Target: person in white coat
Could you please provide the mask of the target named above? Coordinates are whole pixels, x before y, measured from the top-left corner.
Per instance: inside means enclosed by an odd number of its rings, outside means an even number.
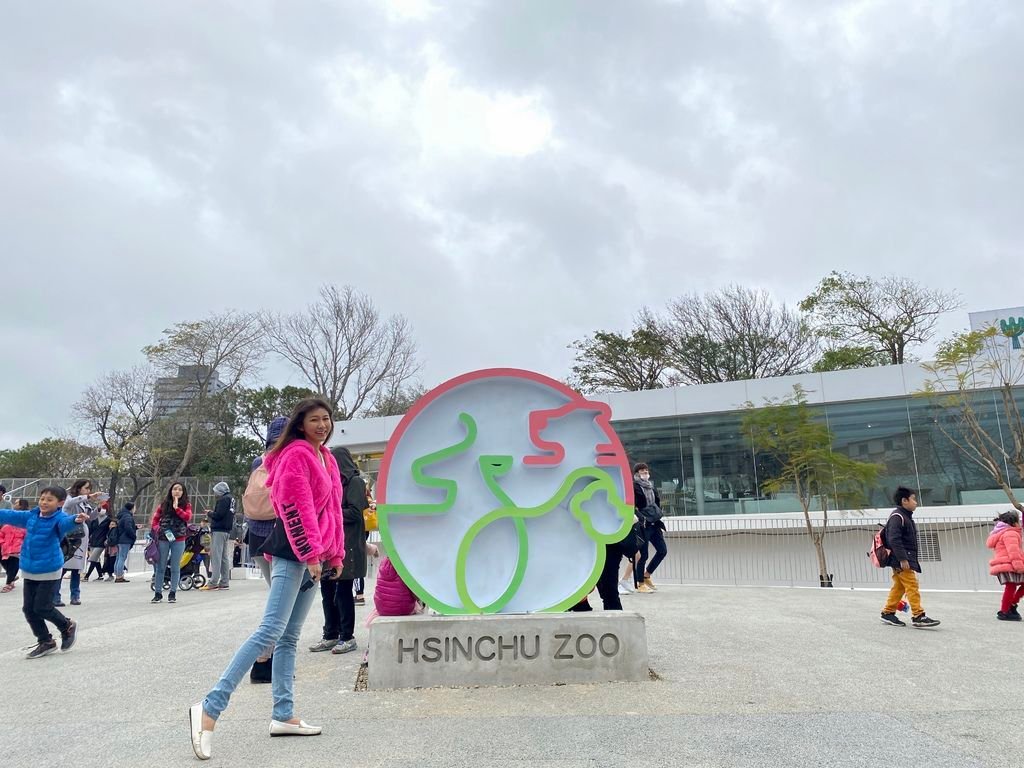
[[[90,522],[98,517],[98,504],[103,501],[106,494],[94,492],[91,481],[87,479],[78,479],[69,490],[69,494],[63,505],[64,512],[73,516],[86,513]],[[89,541],[88,524],[84,523],[80,525],[81,543],[74,555],[64,563],[63,574],[70,574],[70,605],[81,605],[80,587],[82,570],[86,567]],[[62,579],[57,581],[55,588],[54,603],[56,607],[64,607],[61,595]]]

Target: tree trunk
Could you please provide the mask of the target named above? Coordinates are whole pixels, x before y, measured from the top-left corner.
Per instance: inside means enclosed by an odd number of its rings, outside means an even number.
[[[112,470],[107,492],[109,496],[109,509],[111,517],[115,517],[118,513],[117,500],[116,496],[120,478],[119,470]]]
[[[805,501],[801,495],[801,501],[807,532],[814,546],[818,562],[819,578],[819,583],[821,587],[832,587],[832,576],[828,573],[826,557],[823,542],[823,535],[817,534],[815,532],[809,512],[809,500]]]

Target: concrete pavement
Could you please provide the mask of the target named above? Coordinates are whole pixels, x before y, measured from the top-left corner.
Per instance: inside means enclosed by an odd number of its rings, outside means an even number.
[[[354,692],[361,652],[338,656],[305,651],[319,636],[322,616],[317,603],[306,624],[297,669],[297,714],[325,727],[322,737],[269,739],[270,687],[242,684],[217,728],[212,766],[513,766],[890,766],[909,762],[951,767],[1020,765],[1014,726],[1016,650],[1024,636],[1024,626],[995,621],[998,598],[994,593],[925,593],[925,609],[944,623],[935,631],[887,628],[877,618],[883,594],[869,591],[663,586],[657,594],[628,596],[623,602],[646,616],[651,666],[660,679],[643,683],[530,687]],[[188,740],[186,709],[208,690],[260,616],[266,589],[262,581],[235,579],[229,592],[179,593],[179,603],[150,605],[147,579],[137,575],[130,585],[91,582],[83,585],[83,605],[64,609],[81,624],[77,646],[67,654],[27,662],[22,656],[33,639],[21,615],[21,588],[0,597],[0,669],[5,707],[1,764],[12,767],[71,766],[75,768],[196,765]],[[366,645],[365,608],[357,609],[357,641]]]

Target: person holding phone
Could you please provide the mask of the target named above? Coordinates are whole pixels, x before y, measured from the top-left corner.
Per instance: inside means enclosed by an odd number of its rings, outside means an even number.
[[[159,555],[154,565],[154,595],[150,603],[158,603],[162,602],[164,577],[168,564],[170,565],[170,576],[168,602],[175,603],[177,587],[180,579],[180,565],[184,550],[188,524],[192,517],[192,511],[186,487],[180,482],[173,482],[168,491],[167,495],[155,512],[151,525],[151,537],[158,542]]]
[[[317,591],[312,588],[321,578],[325,561],[333,577],[339,572],[345,552],[341,505],[342,487],[337,462],[325,446],[333,432],[333,415],[330,406],[320,398],[309,398],[296,404],[282,434],[266,456],[267,486],[277,519],[259,554],[271,556],[271,582],[264,614],[258,627],[244,642],[207,696],[189,709],[191,743],[197,759],[209,760],[212,753],[212,737],[217,721],[229,703],[230,697],[256,660],[273,645],[271,736],[307,736],[320,734],[322,729],[294,716],[294,672],[297,641]]]

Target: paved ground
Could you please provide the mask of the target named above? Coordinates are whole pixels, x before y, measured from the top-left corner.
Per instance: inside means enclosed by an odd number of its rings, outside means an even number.
[[[657,594],[629,596],[626,604],[647,616],[651,665],[662,680],[638,684],[385,692],[353,691],[361,653],[338,656],[302,652],[298,663],[297,700],[301,717],[325,726],[322,737],[272,740],[268,735],[270,687],[242,685],[219,724],[211,766],[477,766],[492,768],[511,766],[857,766],[1020,766],[1015,725],[1017,661],[1024,626],[996,622],[994,593],[925,593],[926,609],[945,623],[936,631],[887,628],[878,621],[879,592],[814,590],[663,587]],[[22,657],[32,638],[20,614],[21,589],[0,597],[0,666],[5,714],[0,764],[11,767],[195,766],[187,733],[187,707],[205,693],[260,615],[265,587],[261,581],[235,581],[229,593],[181,593],[178,605],[150,605],[146,580],[137,577],[130,585],[88,583],[83,588],[84,606],[65,609],[81,623],[80,640],[72,652],[31,662]],[[320,612],[316,606],[305,628],[304,646],[319,638]],[[363,647],[366,637],[360,608],[357,639]]]

